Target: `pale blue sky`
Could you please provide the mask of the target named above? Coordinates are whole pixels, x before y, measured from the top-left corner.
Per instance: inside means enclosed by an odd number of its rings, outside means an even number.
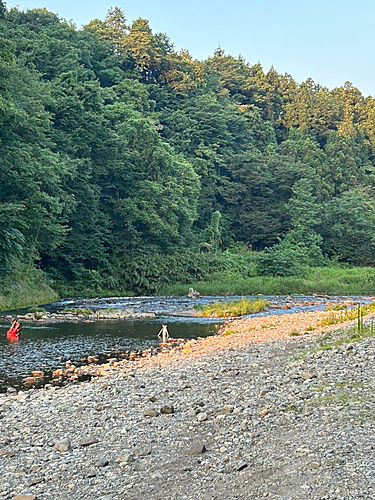
[[[226,52],[236,56],[240,54],[250,63],[261,62],[266,71],[273,65],[279,73],[289,73],[299,82],[309,77],[330,88],[341,85],[348,79],[366,95],[375,95],[375,0],[367,0],[248,0],[217,1],[213,0],[147,0],[135,2],[120,0],[113,1],[101,0],[25,0],[19,1],[7,0],[7,8],[18,5],[20,9],[44,7],[75,23],[78,27],[94,18],[103,19],[108,9],[117,5],[121,7],[129,21],[142,17],[148,19],[154,32],[166,32],[175,44],[176,49],[187,48],[196,59],[206,59],[220,45]]]

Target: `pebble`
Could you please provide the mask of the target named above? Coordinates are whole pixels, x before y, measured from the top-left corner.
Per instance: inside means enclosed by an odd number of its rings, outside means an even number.
[[[43,477],[34,477],[36,478],[32,478],[26,481],[26,486],[32,486],[41,483],[45,481],[45,478]]]
[[[82,447],[85,447],[98,443],[98,441],[95,437],[91,436],[89,436],[80,440],[78,444]]]
[[[134,459],[133,455],[129,454],[125,454],[120,456],[115,459],[115,462],[120,464],[125,463],[130,463],[134,461]]]
[[[164,405],[166,406],[164,406],[160,409],[160,413],[163,414],[173,414],[174,412],[174,408],[170,406]]]
[[[71,450],[72,446],[71,447],[71,442],[69,438],[65,438],[61,440],[56,442],[54,445],[54,446],[58,451],[63,453]]]
[[[188,450],[188,455],[197,455],[205,453],[207,450],[205,444],[201,443],[194,443]]]
[[[221,413],[224,414],[232,413],[234,409],[234,407],[230,405],[226,405],[222,408]]]
[[[133,450],[133,455],[137,457],[141,457],[145,456],[150,455],[152,451],[150,446],[146,446],[142,447],[135,447]]]
[[[14,496],[12,500],[34,500],[37,498],[33,495],[19,494],[15,496]]]
[[[100,459],[96,461],[94,465],[96,466],[94,467],[106,467],[109,463],[109,461],[108,460],[104,458],[100,458]]]
[[[160,413],[156,410],[150,408],[146,408],[146,409],[143,414],[144,416],[149,417],[157,417],[159,414]]]
[[[207,420],[207,414],[203,412],[202,413],[198,413],[197,417],[197,421],[199,422],[203,422],[203,421]]]
[[[248,464],[246,462],[242,462],[241,464],[237,466],[236,471],[239,472],[243,470],[247,467],[248,467]]]

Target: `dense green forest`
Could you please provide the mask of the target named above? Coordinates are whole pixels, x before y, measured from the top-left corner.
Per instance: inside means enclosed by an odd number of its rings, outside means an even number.
[[[365,96],[349,82],[331,91],[309,79],[299,85],[289,74],[279,74],[272,68],[266,73],[259,63],[252,65],[240,57],[228,56],[220,47],[205,61],[193,60],[186,49],[178,53],[165,33],[154,33],[145,18],[130,23],[119,8],[110,9],[105,20],[95,19],[81,29],[45,9],[23,11],[8,8],[0,1],[0,275],[2,295],[19,292],[39,225],[40,231],[27,286],[51,287],[61,293],[106,292],[157,293],[166,285],[255,276],[304,276],[312,267],[373,266],[375,262],[375,99]]]

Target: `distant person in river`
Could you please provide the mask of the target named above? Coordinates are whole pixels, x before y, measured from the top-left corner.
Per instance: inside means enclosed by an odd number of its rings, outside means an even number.
[[[7,335],[7,339],[14,340],[19,340],[21,335],[22,327],[22,325],[14,318],[12,318],[11,322],[11,326],[6,335]]]

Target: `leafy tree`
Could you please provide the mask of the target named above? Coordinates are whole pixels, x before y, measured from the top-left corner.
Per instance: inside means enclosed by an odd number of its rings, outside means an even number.
[[[4,19],[5,17],[6,10],[6,6],[5,2],[2,1],[4,0],[0,0],[0,19]]]
[[[219,48],[205,61],[195,61],[186,49],[177,53],[167,34],[153,32],[146,18],[129,22],[120,7],[111,8],[104,20],[94,19],[81,30],[46,9],[8,10],[0,0],[0,273],[4,282],[27,260],[39,223],[43,219],[34,261],[63,287],[73,283],[81,289],[130,288],[140,292],[158,290],[162,282],[184,281],[225,273],[225,263],[238,263],[242,275],[256,272],[247,250],[244,259],[233,248],[251,248],[257,251],[254,261],[260,274],[290,275],[302,273],[304,265],[322,265],[330,258],[356,265],[374,264],[374,256],[375,106],[373,97],[365,97],[349,82],[331,91],[309,79],[299,85],[292,77],[230,55]]]
[[[373,265],[375,261],[375,206],[373,197],[367,192],[355,189],[334,198],[326,204],[321,232],[324,241],[323,248],[328,255],[335,258],[340,261],[358,265]]]

